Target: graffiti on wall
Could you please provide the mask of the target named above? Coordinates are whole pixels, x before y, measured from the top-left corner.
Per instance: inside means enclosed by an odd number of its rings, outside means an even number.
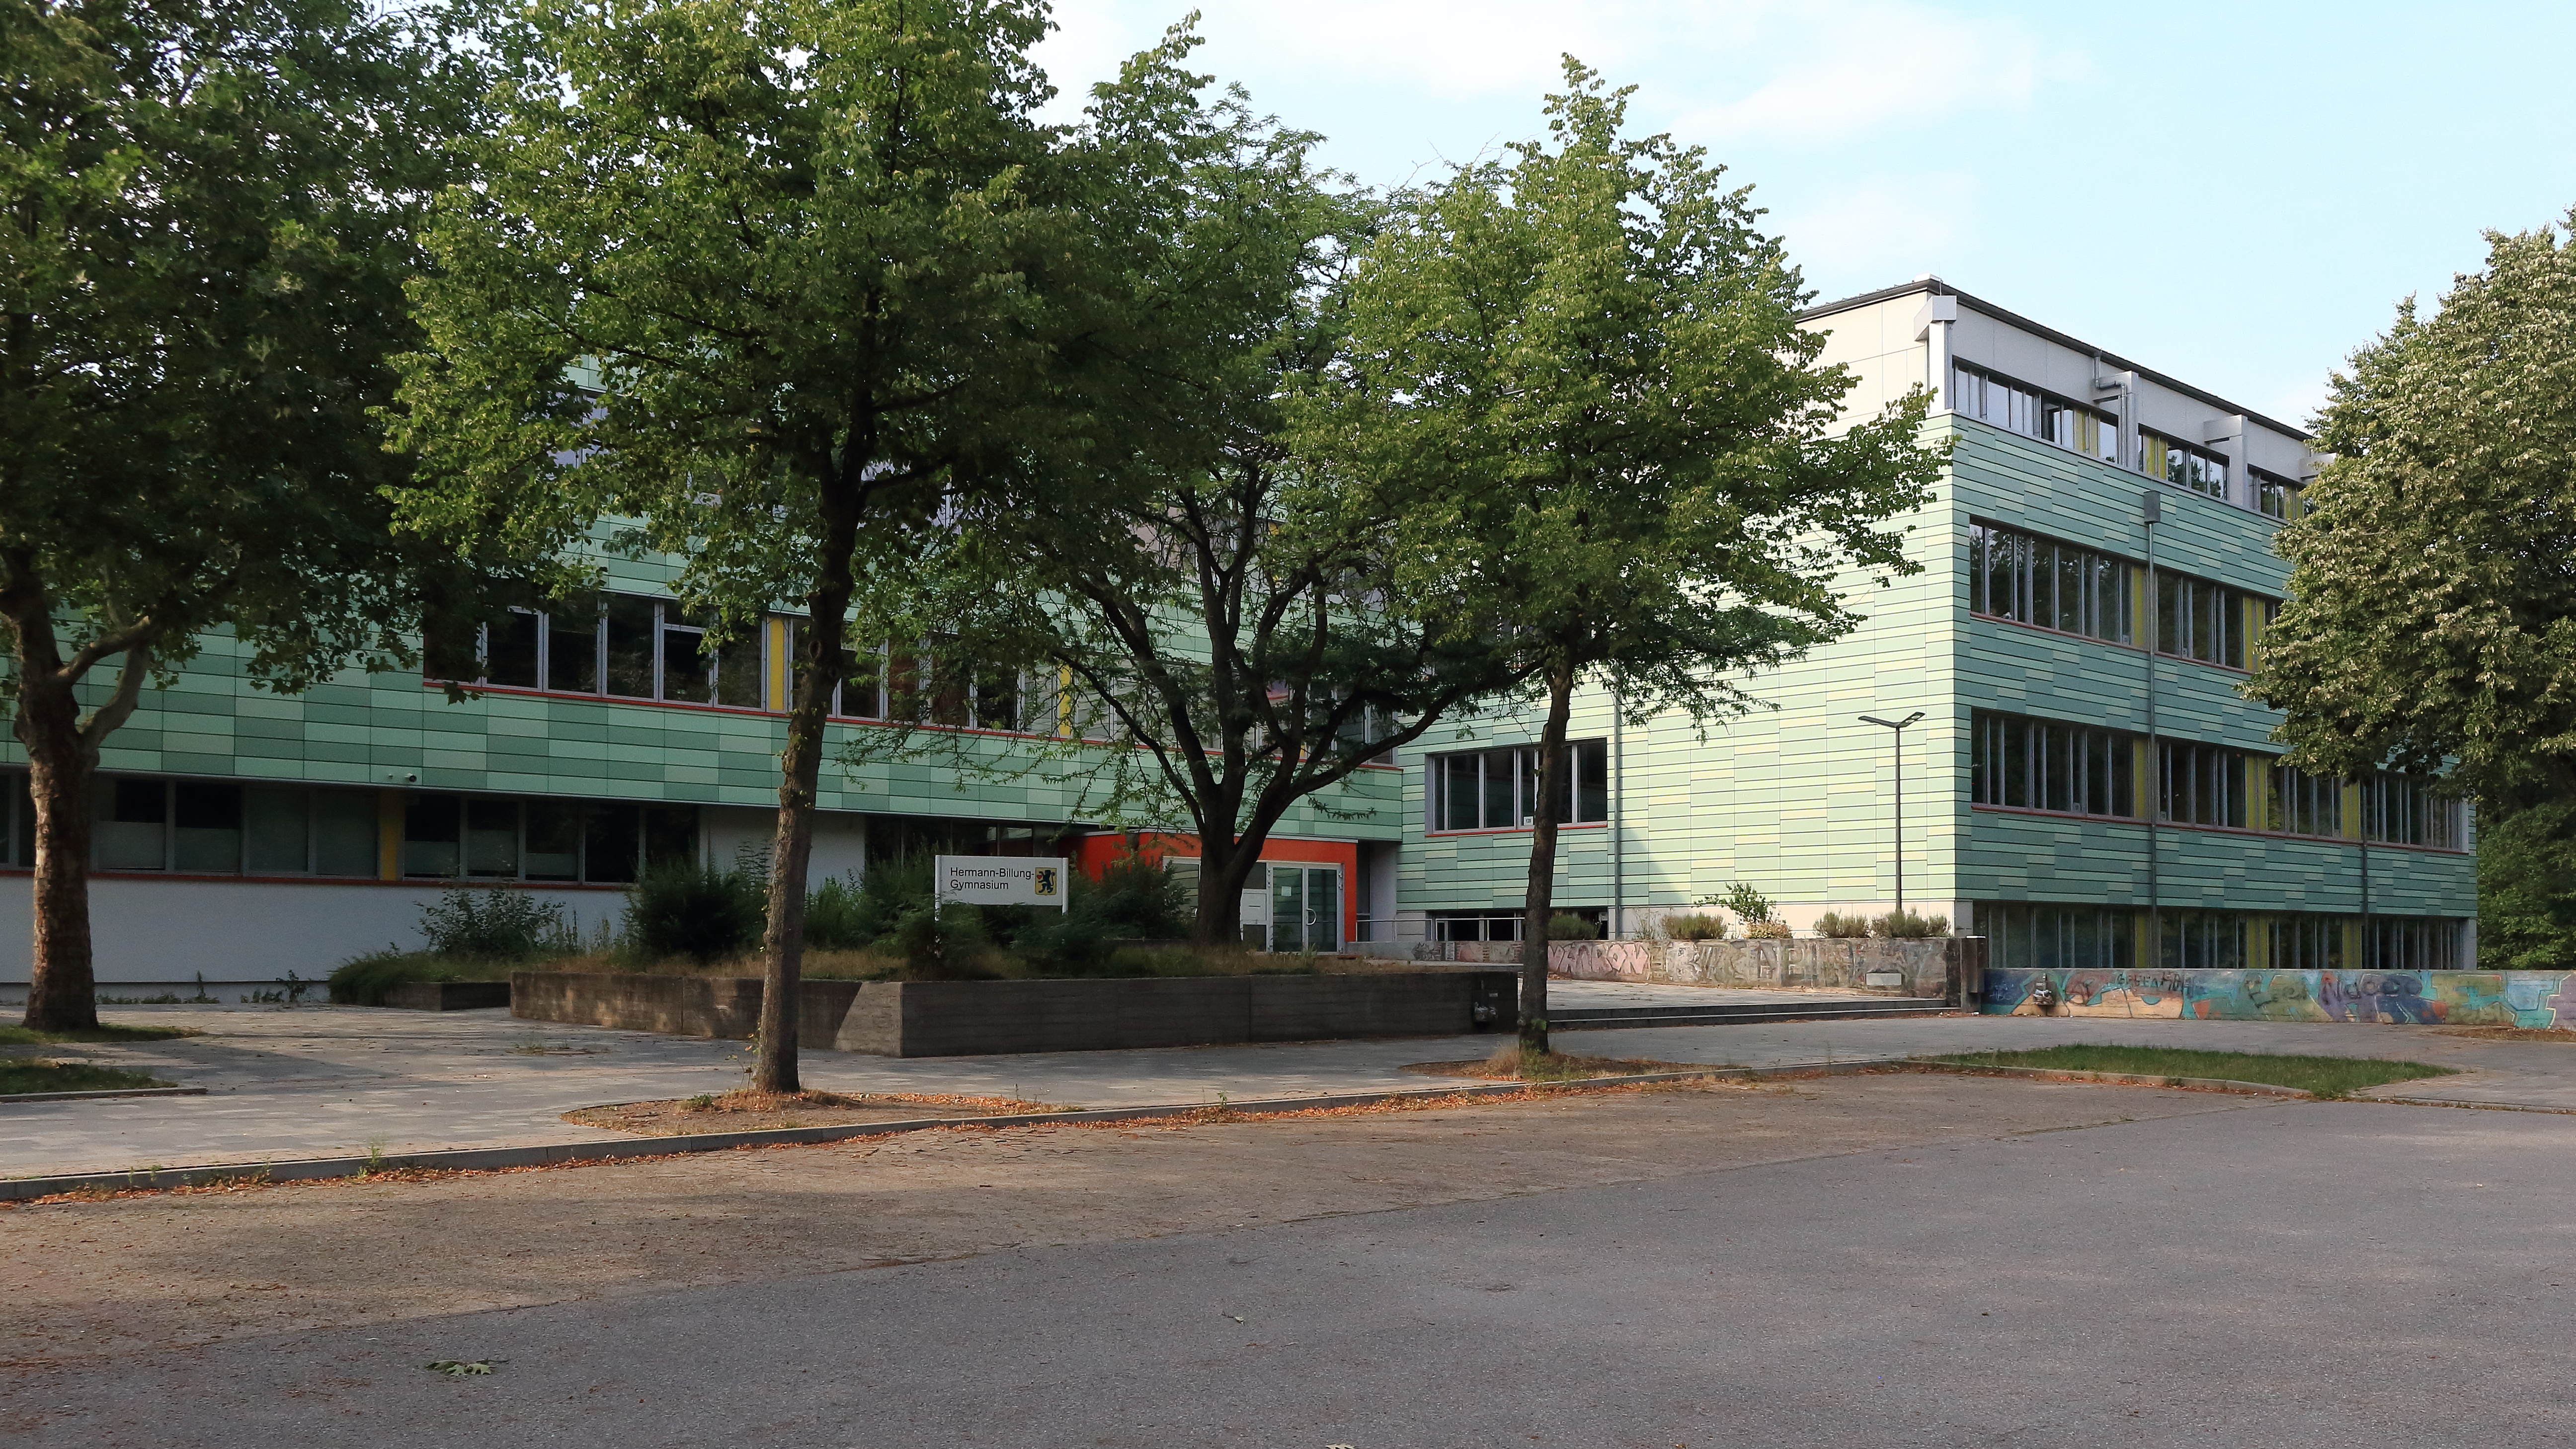
[[[2495,1025],[2576,1030],[2576,974],[2548,972],[2289,970],[2041,970],[1989,968],[1984,974],[1983,1011],[1993,1014],[2043,1014],[2032,993],[2043,981],[2052,988],[2057,1002],[2045,1014],[2215,1020],[2291,1020],[2402,1024]]]

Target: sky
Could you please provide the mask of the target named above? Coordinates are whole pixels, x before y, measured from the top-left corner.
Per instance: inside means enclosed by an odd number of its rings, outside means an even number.
[[[2435,302],[2457,273],[2482,266],[2485,230],[2522,231],[2562,222],[2576,196],[2576,5],[2165,3],[2154,6],[1947,4],[1923,0],[1704,0],[1700,3],[1545,3],[1514,0],[1202,0],[1195,68],[1246,88],[1257,108],[1328,138],[1320,159],[1374,188],[1437,178],[1446,166],[1543,133],[1542,103],[1569,51],[1617,85],[1634,85],[1631,126],[1705,147],[1752,194],[1822,300],[1934,275],[1971,294],[2295,426],[2310,418],[2343,358],[2384,330],[2404,296]],[[1188,0],[1056,0],[1057,30],[1040,52],[1069,120],[1089,87],[1187,13]]]

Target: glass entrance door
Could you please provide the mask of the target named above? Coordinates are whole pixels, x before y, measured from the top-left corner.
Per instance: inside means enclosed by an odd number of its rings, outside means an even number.
[[[1340,869],[1335,866],[1305,866],[1273,862],[1268,867],[1270,879],[1270,949],[1275,952],[1339,951],[1342,920]]]

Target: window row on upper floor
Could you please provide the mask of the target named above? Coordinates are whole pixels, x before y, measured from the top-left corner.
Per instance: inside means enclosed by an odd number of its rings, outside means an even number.
[[[2166,737],[2152,742],[2132,732],[1981,710],[1972,713],[1971,800],[1973,804],[2128,819],[2141,818],[2141,784],[2152,796],[2158,821],[2457,850],[2465,848],[2465,804],[2433,794],[2432,781],[2387,771],[2355,781],[2322,777],[2281,764],[2274,756]]]
[[[2248,668],[2251,643],[2279,609],[2277,600],[2157,567],[2151,638],[2140,638],[2139,617],[2144,610],[2145,569],[2125,558],[2000,525],[1975,521],[1970,527],[1970,607],[1974,613],[2127,645],[2152,646],[2161,653],[2239,669]]]
[[[1434,832],[1532,828],[1540,811],[1539,749],[1524,745],[1437,754],[1426,757],[1425,828]],[[1568,779],[1554,815],[1559,824],[1602,823],[1608,820],[1610,792],[1608,743],[1600,738],[1567,742]]]
[[[425,674],[434,681],[629,700],[718,705],[750,709],[784,708],[787,661],[795,657],[797,620],[778,617],[752,633],[717,645],[707,641],[713,621],[666,599],[608,592],[588,599],[512,607],[467,635],[427,640]],[[892,720],[1007,731],[1024,729],[1024,698],[1032,693],[1018,667],[960,658],[936,639],[869,649],[847,648],[829,712],[845,719]]]
[[[603,698],[783,711],[791,702],[791,661],[798,657],[807,620],[772,615],[748,635],[715,645],[708,641],[714,622],[668,599],[608,592],[591,598],[514,606],[468,633],[426,640],[424,675],[433,682]],[[842,649],[839,680],[826,708],[836,718],[1108,740],[1123,733],[1109,710],[1077,688],[1063,672],[976,657],[952,637],[932,637]],[[1387,716],[1373,708],[1357,712],[1335,731],[1342,742],[1367,744],[1395,732]]]
[[[2141,427],[2134,459],[2121,457],[2118,415],[2097,406],[2063,398],[1973,364],[1953,362],[1949,402],[1952,412],[2104,462],[2127,468],[2224,502],[2230,500],[2228,456],[2208,447]],[[2250,497],[2244,502],[2254,511],[2282,521],[2298,516],[2301,506],[2299,482],[2249,466]]]

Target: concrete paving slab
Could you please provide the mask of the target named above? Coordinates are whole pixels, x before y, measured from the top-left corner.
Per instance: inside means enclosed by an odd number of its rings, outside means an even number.
[[[163,1043],[42,1048],[44,1054],[137,1069],[209,1091],[207,1096],[0,1105],[0,1175],[20,1176],[343,1155],[610,1140],[622,1135],[562,1122],[559,1114],[585,1105],[726,1091],[741,1084],[751,1056],[747,1044],[515,1020],[498,1011],[436,1013],[311,1007],[119,1007],[110,1020],[190,1026],[208,1034]],[[2422,1060],[2460,1068],[2465,1075],[2379,1089],[2382,1094],[2477,1105],[2576,1110],[2576,1043],[2475,1041],[2422,1028],[2321,1023],[1952,1016],[1564,1032],[1563,1047],[1589,1055],[1742,1066],[1865,1060],[2090,1041]],[[1425,1078],[1400,1070],[1408,1062],[1483,1056],[1496,1044],[1489,1036],[897,1060],[825,1051],[806,1054],[806,1083],[828,1091],[999,1095],[1088,1107],[1205,1102],[1422,1088]],[[1714,988],[1640,988],[1617,983],[1557,982],[1550,993],[1559,1004],[1613,1004],[1614,994],[1672,990],[1702,1001]]]

